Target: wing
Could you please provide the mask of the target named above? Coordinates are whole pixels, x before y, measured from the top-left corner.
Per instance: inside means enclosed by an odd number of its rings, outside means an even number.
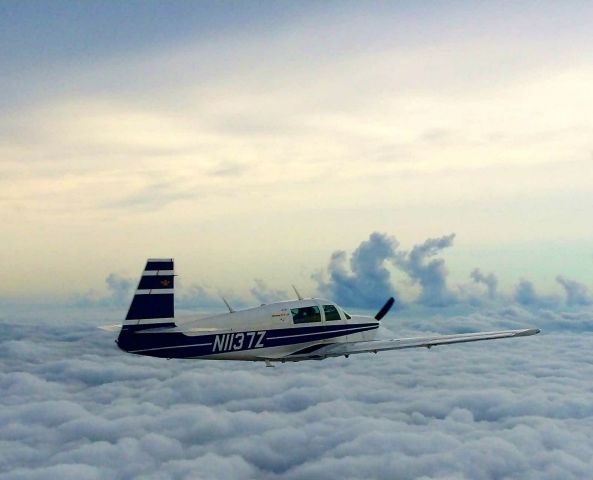
[[[307,355],[303,355],[303,357],[313,358],[321,358],[346,355],[371,352],[376,353],[380,351],[410,348],[423,347],[429,348],[433,346],[489,340],[527,336],[534,335],[541,331],[538,329],[524,329],[520,330],[510,330],[462,334],[421,337],[353,342],[338,343],[325,346],[319,348]]]

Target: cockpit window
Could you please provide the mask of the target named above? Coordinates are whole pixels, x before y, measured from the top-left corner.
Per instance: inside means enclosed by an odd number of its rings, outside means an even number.
[[[341,319],[338,311],[334,305],[323,305],[325,316],[326,321],[339,320]]]
[[[320,311],[319,307],[315,306],[308,307],[304,307],[296,308],[291,309],[294,324],[304,323],[321,322],[321,318]]]
[[[343,313],[347,319],[351,319],[351,317],[346,311],[342,310]]]

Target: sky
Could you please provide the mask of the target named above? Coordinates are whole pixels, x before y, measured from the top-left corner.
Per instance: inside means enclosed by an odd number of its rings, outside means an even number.
[[[593,342],[593,79],[593,5],[589,2],[183,2],[9,1],[0,2],[0,410],[0,480],[66,479],[326,479],[543,480],[593,478],[591,378]],[[397,303],[381,323],[397,337],[540,327],[539,336],[285,364],[272,369],[253,363],[164,360],[125,355],[97,325],[122,322],[147,256],[176,258],[176,314],[224,310],[223,295],[236,309],[293,297],[292,283],[305,295],[329,298],[357,313],[374,314],[391,295]]]
[[[295,283],[312,296],[317,290],[316,273],[327,268],[335,250],[351,252],[374,231],[395,237],[407,251],[429,239],[455,234],[454,246],[442,252],[454,282],[466,283],[475,267],[498,275],[500,288],[510,292],[524,277],[549,294],[560,294],[557,275],[592,285],[593,235],[589,220],[593,213],[593,117],[593,45],[590,34],[593,7],[587,2],[476,2],[470,5],[460,2],[6,2],[0,4],[0,211],[3,245],[2,298],[70,298],[91,290],[106,293],[105,279],[112,273],[136,278],[146,257],[175,257],[182,282],[247,297],[257,278],[282,290]],[[395,287],[412,296],[406,281]]]

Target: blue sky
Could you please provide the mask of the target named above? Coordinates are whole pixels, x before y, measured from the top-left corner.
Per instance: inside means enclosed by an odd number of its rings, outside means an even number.
[[[2,58],[11,68],[33,63],[72,63],[112,56],[116,52],[135,52],[174,45],[187,41],[225,37],[234,33],[253,31],[263,27],[281,28],[282,24],[307,13],[307,9],[286,2],[271,4],[232,2],[204,2],[198,3],[178,2],[134,1],[122,3],[110,2],[57,1],[53,2],[4,2],[2,6]],[[309,12],[313,12],[320,7],[309,3]]]

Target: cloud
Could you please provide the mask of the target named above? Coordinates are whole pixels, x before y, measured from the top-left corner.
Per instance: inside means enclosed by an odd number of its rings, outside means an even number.
[[[396,307],[423,306],[437,308],[450,306],[497,307],[514,303],[522,307],[562,312],[563,305],[571,307],[587,306],[593,304],[593,298],[585,285],[560,275],[555,279],[564,288],[565,302],[556,294],[539,294],[531,280],[523,278],[515,286],[511,293],[499,292],[497,276],[493,273],[485,273],[477,267],[469,273],[474,284],[455,284],[451,287],[447,283],[448,272],[444,259],[432,258],[453,243],[455,234],[429,239],[407,251],[401,250],[395,237],[373,231],[368,239],[360,243],[351,256],[340,250],[333,252],[326,270],[318,271],[311,276],[317,284],[316,296],[325,297],[345,306],[363,308],[376,309],[390,296],[396,297]],[[181,282],[176,283],[176,305],[180,310],[224,311],[223,297],[228,299],[234,307],[241,308],[258,303],[268,303],[292,297],[286,290],[270,288],[261,278],[255,278],[253,286],[246,292],[225,291],[208,285],[192,284],[186,286]],[[122,309],[129,305],[136,280],[117,273],[111,273],[104,279],[108,290],[104,294],[93,290],[74,296],[71,303],[76,306],[102,306]],[[404,275],[413,283],[420,287],[419,295],[404,302],[399,290],[410,287],[402,282],[397,288],[389,266]],[[486,285],[486,293],[471,285]]]
[[[88,310],[31,312],[2,318],[0,328],[0,479],[70,478],[225,479],[371,478],[386,479],[498,478],[587,479],[593,469],[589,425],[593,412],[589,391],[593,367],[581,359],[591,349],[589,336],[570,332],[569,322],[557,331],[530,338],[405,351],[282,365],[270,370],[253,363],[162,360],[125,354],[116,348],[111,335],[97,331]],[[532,325],[542,317],[515,305],[506,309],[477,310],[469,314],[425,307],[423,311],[405,310],[398,319],[386,318],[390,328],[405,334],[439,330],[512,325]],[[90,312],[99,319],[106,312],[100,308]],[[550,316],[542,322],[558,322],[560,317]],[[583,320],[591,312],[581,311]]]
[[[249,294],[242,294],[231,291],[226,291],[210,286],[195,284],[190,284],[187,288],[179,283],[179,288],[176,287],[176,306],[183,310],[218,311],[225,312],[227,308],[224,303],[223,298],[227,300],[233,308],[243,308],[253,306],[254,302],[263,303],[268,303],[289,298],[287,292],[283,290],[270,288],[262,279],[254,279],[255,285],[249,290]]]
[[[525,305],[530,305],[538,303],[539,298],[536,293],[532,282],[525,279],[522,279],[515,288],[514,295],[515,300],[519,303]]]
[[[289,296],[286,291],[277,289],[272,289],[261,279],[254,279],[255,286],[250,289],[250,292],[256,300],[260,303],[269,303],[274,301],[285,300]]]
[[[121,198],[115,201],[106,203],[104,207],[110,209],[119,209],[123,208],[135,211],[147,211],[152,212],[165,207],[171,203],[180,200],[195,198],[198,194],[182,188],[177,182],[171,181],[151,182],[132,193],[124,193]]]
[[[132,297],[131,291],[136,286],[137,282],[126,276],[116,273],[111,273],[104,279],[107,286],[107,294],[101,294],[92,290],[86,293],[75,295],[73,299],[73,304],[81,306],[105,306],[120,307],[129,305]]]
[[[521,279],[515,287],[513,295],[514,300],[523,306],[534,307],[552,308],[559,304],[559,300],[556,296],[547,295],[549,296],[541,295],[537,293],[533,284],[530,280],[525,279]]]
[[[498,278],[492,273],[486,274],[482,273],[480,269],[476,268],[471,272],[470,277],[478,284],[482,284],[486,285],[487,289],[487,294],[489,299],[495,299],[497,292]]]
[[[118,305],[123,303],[129,301],[130,295],[130,291],[133,284],[131,279],[112,273],[105,279],[110,293],[110,297],[113,302]]]
[[[191,284],[189,287],[185,288],[176,289],[176,300],[175,298],[176,307],[183,309],[227,309],[222,299],[223,295],[209,287],[205,287],[197,284]],[[233,303],[233,298],[227,299]]]
[[[464,284],[449,286],[447,279],[448,273],[444,259],[434,257],[453,244],[455,233],[436,238],[430,238],[415,246],[409,251],[400,250],[397,238],[373,231],[368,240],[362,241],[350,257],[344,250],[333,251],[326,271],[319,271],[311,276],[317,282],[318,295],[330,298],[343,305],[364,308],[374,308],[390,295],[396,297],[397,306],[416,305],[438,308],[456,305],[507,305],[510,301],[529,308],[556,309],[561,308],[561,303],[557,295],[539,295],[532,281],[523,278],[515,287],[511,295],[498,292],[498,277],[493,273],[484,273],[477,267],[469,274],[474,284],[486,285],[487,290],[485,295],[470,285]],[[559,276],[557,281],[565,287],[568,305],[587,305],[593,302],[585,286]],[[412,284],[420,286],[420,294],[405,304],[395,287],[391,272],[387,267],[391,265],[409,279]]]
[[[436,307],[450,305],[458,301],[457,297],[449,290],[446,280],[448,273],[443,259],[437,259],[427,260],[438,254],[444,249],[453,245],[455,233],[438,238],[430,238],[420,245],[415,245],[410,252],[404,252],[394,256],[394,263],[410,277],[412,281],[419,284],[421,288],[421,292],[417,302],[424,305]]]
[[[343,251],[337,251],[332,254],[327,270],[329,278],[326,282],[322,274],[318,273],[312,277],[317,281],[320,294],[346,306],[356,306],[361,308],[372,307],[378,308],[391,296],[395,297],[400,304],[401,302],[390,280],[391,275],[386,266],[390,260],[394,258],[398,243],[396,239],[374,231],[367,240],[363,241],[351,255],[348,269],[347,264],[347,254]]]
[[[224,292],[211,286],[192,283],[188,287],[178,280],[176,284],[175,301],[176,308],[182,311],[226,311],[226,307],[223,301],[225,297],[234,308],[243,308],[247,306],[253,306],[254,302],[267,303],[288,298],[288,293],[280,289],[272,289],[261,279],[254,279],[255,284],[250,290],[250,295],[243,295],[231,292]],[[120,314],[124,315],[126,310],[129,306],[133,296],[133,289],[138,281],[116,273],[111,273],[104,279],[108,289],[106,293],[91,291],[73,296],[70,301],[66,301],[62,306],[91,307],[109,307],[119,309]]]
[[[219,177],[236,177],[244,175],[248,171],[250,167],[248,165],[235,162],[223,162],[212,169],[209,173],[214,176]]]
[[[564,288],[566,299],[566,304],[570,306],[576,306],[589,305],[593,303],[593,298],[589,292],[587,286],[576,281],[568,279],[560,275],[556,277],[557,282]]]
[[[415,331],[422,331],[428,333],[445,333],[449,334],[464,333],[497,329],[518,329],[528,327],[540,328],[545,332],[572,332],[577,333],[593,331],[593,318],[591,309],[587,308],[565,311],[560,308],[561,304],[555,304],[555,308],[546,308],[540,305],[536,308],[513,303],[510,298],[504,297],[500,302],[481,304],[456,304],[447,308],[436,309],[419,305],[412,305],[397,315],[397,327],[394,331],[399,335],[406,335],[411,334]]]

